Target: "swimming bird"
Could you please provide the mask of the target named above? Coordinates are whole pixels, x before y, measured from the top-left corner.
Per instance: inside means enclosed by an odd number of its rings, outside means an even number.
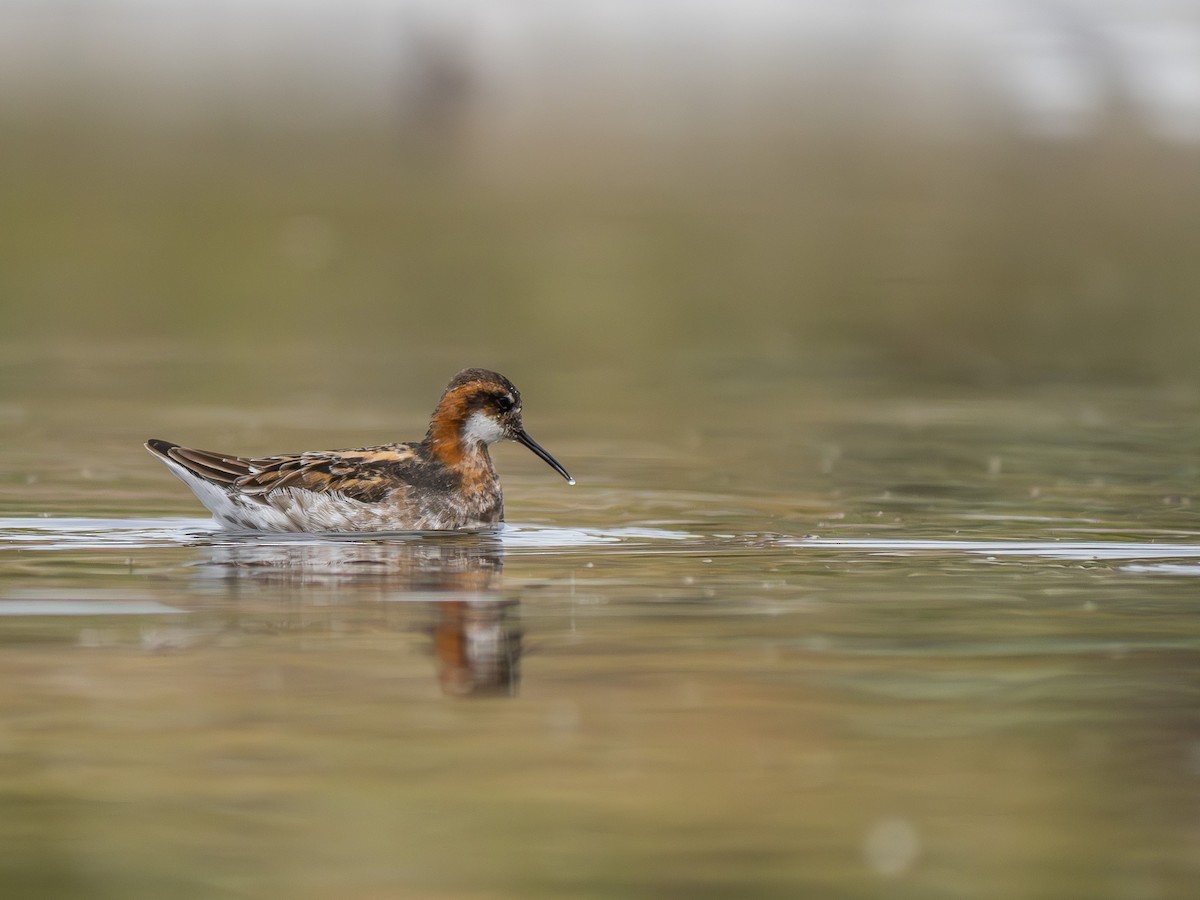
[[[268,532],[377,532],[482,529],[498,526],[504,519],[502,488],[488,451],[489,444],[505,439],[523,444],[572,484],[576,483],[564,468],[525,431],[522,419],[522,398],[513,383],[497,372],[470,367],[458,373],[443,392],[422,441],[352,449],[252,458],[190,448],[154,438],[144,445],[195,493],[221,526],[229,529]]]

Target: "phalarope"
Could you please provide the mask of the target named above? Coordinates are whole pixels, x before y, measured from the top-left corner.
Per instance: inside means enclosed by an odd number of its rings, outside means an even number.
[[[459,372],[445,389],[422,441],[334,451],[315,451],[261,458],[248,458],[184,447],[162,440],[150,439],[145,446],[193,491],[221,526],[232,529],[271,532],[360,532],[450,530],[487,528],[503,522],[502,489],[486,447],[504,438],[526,446],[573,485],[574,481],[565,469],[524,431],[520,393],[506,377],[491,371],[472,367]]]

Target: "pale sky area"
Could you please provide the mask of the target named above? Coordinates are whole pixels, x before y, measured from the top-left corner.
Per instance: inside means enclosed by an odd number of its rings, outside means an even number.
[[[687,2],[680,0],[474,0],[241,0],[234,2],[172,0],[0,0],[0,102],[30,105],[57,91],[116,103],[149,116],[185,118],[213,112],[295,114],[387,115],[411,84],[429,76],[469,85],[475,102],[494,115],[537,118],[588,102],[611,114],[656,119],[752,109],[794,86],[834,92],[849,83],[876,82],[913,121],[941,124],[968,122],[981,96],[1008,109],[1022,130],[1049,139],[1088,134],[1114,105],[1130,111],[1141,127],[1165,141],[1200,141],[1200,2],[1129,0],[890,0]]]

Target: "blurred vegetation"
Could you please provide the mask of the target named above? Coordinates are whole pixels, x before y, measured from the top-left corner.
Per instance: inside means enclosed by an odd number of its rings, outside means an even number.
[[[973,129],[927,133],[880,115],[788,114],[754,127],[715,122],[670,139],[603,128],[522,135],[506,142],[460,127],[412,139],[400,127],[350,121],[252,126],[215,120],[166,127],[86,109],[6,109],[0,122],[0,323],[5,343],[166,339],[250,349],[291,342],[352,352],[443,355],[448,359],[528,358],[536,364],[668,368],[688,359],[987,383],[1051,379],[1196,380],[1200,375],[1191,337],[1200,327],[1200,151],[1154,141],[1114,117],[1104,132],[1087,138],[1048,141],[1022,137],[1002,118],[982,116]]]

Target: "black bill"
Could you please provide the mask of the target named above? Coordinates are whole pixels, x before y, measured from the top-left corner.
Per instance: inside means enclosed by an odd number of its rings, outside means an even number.
[[[562,476],[569,484],[574,485],[575,481],[557,460],[556,460],[523,430],[515,434],[514,440],[529,449]]]

